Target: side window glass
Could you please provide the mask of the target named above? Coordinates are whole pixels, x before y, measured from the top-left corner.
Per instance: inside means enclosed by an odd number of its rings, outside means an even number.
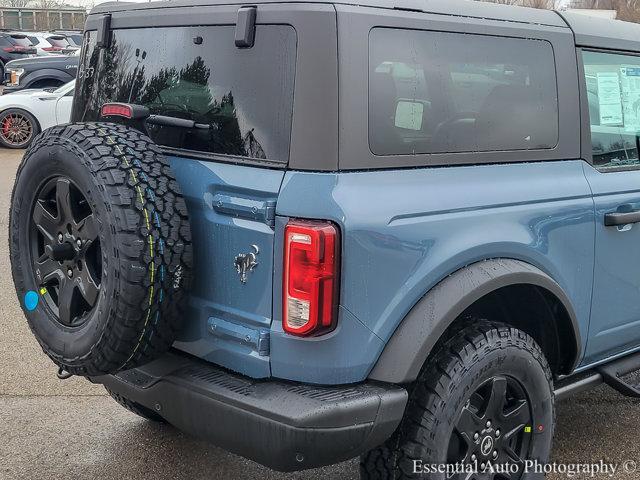
[[[640,57],[587,51],[583,53],[591,130],[593,159],[594,165],[601,169],[626,167],[640,165],[639,153],[640,147]]]
[[[372,152],[377,155],[400,155],[554,149],[558,143],[558,100],[554,53],[551,44],[547,41],[440,32],[376,28],[370,34],[369,108],[369,141]]]

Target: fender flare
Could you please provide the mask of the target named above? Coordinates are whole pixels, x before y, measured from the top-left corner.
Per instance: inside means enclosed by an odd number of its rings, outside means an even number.
[[[408,383],[415,380],[433,348],[449,326],[473,303],[488,294],[503,287],[521,284],[534,285],[549,291],[561,302],[571,320],[576,344],[576,357],[572,365],[573,369],[581,357],[582,343],[577,317],[568,297],[558,283],[540,269],[522,261],[510,259],[492,259],[469,265],[457,271],[433,287],[410,311],[390,338],[368,378],[372,380],[393,383]]]

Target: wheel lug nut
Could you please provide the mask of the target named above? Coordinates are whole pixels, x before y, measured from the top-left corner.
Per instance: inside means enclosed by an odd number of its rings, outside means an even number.
[[[477,460],[477,456],[474,454],[472,454],[471,457],[471,461],[474,462]]]
[[[495,460],[498,456],[498,453],[499,452],[495,451],[493,453],[493,457]]]
[[[498,428],[495,432],[496,437],[499,437],[501,434],[500,428],[499,430]]]
[[[76,242],[76,243],[78,247],[82,247],[82,241],[81,239],[77,239]]]
[[[479,438],[479,433],[476,432],[473,437],[474,441],[477,441]]]
[[[486,465],[485,463],[481,463],[480,467],[482,471],[483,470],[484,470],[486,466]]]
[[[62,233],[59,233],[57,239],[58,237],[58,241],[61,243],[63,242],[64,238]]]
[[[73,271],[70,267],[67,271],[67,274],[69,278],[73,277]]]
[[[487,421],[486,424],[486,428],[490,428],[492,424],[491,421]]]

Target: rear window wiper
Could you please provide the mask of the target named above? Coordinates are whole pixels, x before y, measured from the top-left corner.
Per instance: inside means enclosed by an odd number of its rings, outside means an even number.
[[[167,116],[163,115],[150,115],[144,120],[146,124],[179,128],[194,129],[211,129],[211,124],[198,123],[192,120],[185,119],[174,117]]]
[[[141,105],[121,103],[105,103],[101,108],[101,117],[120,117],[132,120],[140,121],[146,124],[178,128],[195,129],[210,129],[213,127],[210,124],[198,123],[192,120],[162,115],[151,114],[148,108]]]

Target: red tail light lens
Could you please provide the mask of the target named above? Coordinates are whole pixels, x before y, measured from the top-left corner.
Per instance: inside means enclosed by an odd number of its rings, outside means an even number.
[[[130,105],[119,103],[107,103],[102,106],[101,111],[101,117],[116,116],[123,117],[129,119],[133,118],[133,109]]]
[[[63,49],[60,47],[50,46],[52,47],[43,47],[42,50],[49,52],[57,51],[61,51]]]
[[[335,328],[337,320],[338,290],[339,282],[339,251],[340,245],[338,228],[330,222],[310,221],[290,221],[285,228],[285,242],[283,288],[283,330],[289,334],[301,336],[309,336],[327,333]]]

